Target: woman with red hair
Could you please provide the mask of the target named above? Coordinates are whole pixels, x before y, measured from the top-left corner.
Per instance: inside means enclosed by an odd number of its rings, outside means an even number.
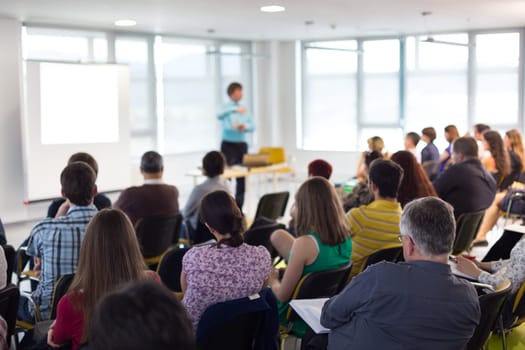
[[[403,178],[401,182],[398,197],[398,201],[401,205],[403,207],[409,202],[415,199],[423,197],[432,196],[437,197],[437,194],[434,189],[432,184],[422,167],[417,161],[414,155],[408,151],[398,151],[391,156],[391,160],[397,163],[403,168],[404,172]]]

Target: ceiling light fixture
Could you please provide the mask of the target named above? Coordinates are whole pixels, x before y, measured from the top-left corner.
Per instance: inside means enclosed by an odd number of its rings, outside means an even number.
[[[265,12],[272,13],[279,12],[283,12],[285,11],[285,7],[276,5],[270,5],[268,6],[264,6],[260,7],[260,11]]]
[[[117,20],[114,22],[115,26],[124,27],[131,27],[136,25],[138,23],[134,20],[128,19],[119,19],[121,20]]]

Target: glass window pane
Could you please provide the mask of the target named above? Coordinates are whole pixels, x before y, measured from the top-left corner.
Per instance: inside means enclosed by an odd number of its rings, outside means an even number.
[[[359,150],[363,151],[368,150],[367,143],[368,139],[374,136],[380,136],[383,140],[386,147],[382,151],[391,154],[395,152],[404,148],[404,139],[403,134],[401,128],[361,128],[359,135]]]
[[[218,128],[219,124],[216,118],[216,102],[215,97],[216,78],[214,62],[216,57],[207,54],[209,44],[205,42],[183,42],[163,40],[160,49],[160,58],[164,74],[163,78],[164,104],[164,144],[166,153],[178,153],[207,150],[217,148],[219,143],[218,136]]]
[[[242,66],[242,59],[241,55],[242,51],[241,47],[237,46],[233,46],[229,45],[230,46],[221,46],[221,53],[224,53],[221,56],[221,72],[223,76],[236,77],[241,76]]]
[[[476,63],[478,68],[493,67],[506,67],[517,68],[519,64],[519,33],[499,33],[495,34],[485,34],[476,36]]]
[[[108,58],[108,48],[107,39],[103,38],[97,38],[93,39],[93,49],[94,61],[99,62],[107,62]]]
[[[78,61],[88,59],[88,39],[84,37],[66,36],[31,35],[28,33],[24,42],[26,59],[52,60],[65,61]]]
[[[376,41],[365,41],[363,44],[363,63],[364,67],[363,82],[363,110],[362,121],[366,124],[399,124],[399,55],[399,40],[378,40]]]
[[[310,77],[305,85],[304,95],[303,122],[303,148],[311,150],[351,150],[355,148],[356,132],[356,83],[355,78],[348,78],[334,77],[318,78]]]
[[[406,50],[407,70],[427,69],[448,70],[465,68],[468,62],[468,47],[442,44],[437,42],[433,43],[424,42],[427,36],[417,36],[413,37],[408,37],[406,41]],[[436,41],[467,44],[468,42],[468,34],[463,34],[435,35],[431,37]]]
[[[363,44],[364,72],[367,73],[378,73],[399,72],[399,40],[375,40],[373,41],[365,41]]]
[[[477,85],[476,94],[476,123],[485,123],[490,125],[499,124],[511,124],[517,122],[518,114],[518,82],[517,73],[486,73],[482,74],[478,74],[476,78]]]
[[[115,44],[115,54],[117,63],[129,64],[130,70],[130,74],[132,78],[145,78],[148,74],[148,43],[146,39],[136,38],[117,38]]]
[[[355,73],[357,70],[357,52],[343,50],[357,50],[357,42],[352,40],[350,41],[316,42],[313,42],[306,44],[306,72],[311,75],[318,74],[334,74]]]
[[[131,156],[135,158],[140,158],[146,151],[156,149],[155,137],[148,135],[133,135],[132,133],[130,141]]]

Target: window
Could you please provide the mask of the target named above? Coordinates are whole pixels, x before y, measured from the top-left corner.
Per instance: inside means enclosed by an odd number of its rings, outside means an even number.
[[[444,127],[450,124],[456,125],[462,133],[466,131],[468,116],[468,64],[469,50],[467,46],[461,46],[424,42],[425,37],[407,37],[406,44],[406,89],[405,132],[413,131],[420,134],[423,127],[432,126],[436,129],[438,136],[436,143],[440,149],[446,147],[446,141],[442,138]],[[468,34],[451,34],[449,35],[437,35],[432,38],[437,41],[441,41],[468,44]]]
[[[303,116],[302,145],[303,149],[322,150],[348,150],[353,149],[357,134],[356,125],[357,117],[356,113],[357,107],[357,41],[334,41],[332,42],[309,42],[304,47],[304,56],[305,66],[303,90]]]
[[[159,52],[158,63],[162,65],[163,76],[164,114],[164,144],[166,153],[175,153],[207,150],[217,148],[219,143],[217,135],[218,122],[216,118],[217,108],[215,80],[216,76],[215,56],[207,53],[213,50],[213,44],[204,42],[189,42],[172,39],[163,39]]]
[[[115,41],[115,50],[116,62],[122,64],[127,64],[129,68],[130,80],[129,94],[131,138],[131,154],[135,157],[139,157],[147,150],[156,149],[156,119],[154,113],[154,100],[152,87],[154,79],[151,75],[149,67],[149,46],[148,39],[144,37],[117,37]]]
[[[519,68],[519,45],[520,37],[519,33],[499,33],[495,34],[482,34],[476,35],[476,66],[475,79],[476,83],[475,92],[475,123],[486,123],[492,126],[499,124],[516,124],[518,120],[518,105],[519,101],[518,92]]]

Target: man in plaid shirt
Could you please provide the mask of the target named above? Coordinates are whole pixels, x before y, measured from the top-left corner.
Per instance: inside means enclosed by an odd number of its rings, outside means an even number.
[[[26,254],[34,257],[35,266],[34,270],[40,272],[40,282],[32,295],[34,306],[23,294],[20,299],[17,318],[23,321],[35,323],[35,305],[39,308],[42,319],[48,319],[50,312],[52,295],[55,281],[62,275],[76,273],[80,247],[86,227],[92,217],[96,214],[97,210],[93,203],[93,198],[97,191],[95,183],[96,177],[95,172],[84,162],[72,162],[62,172],[60,178],[62,189],[62,194],[66,199],[66,203],[62,208],[68,212],[56,218],[47,218],[37,224],[32,230]]]

